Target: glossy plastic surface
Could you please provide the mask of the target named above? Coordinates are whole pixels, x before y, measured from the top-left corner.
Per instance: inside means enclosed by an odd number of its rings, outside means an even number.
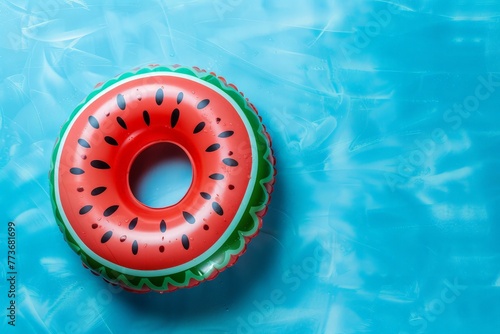
[[[121,0],[35,1],[1,1],[0,132],[0,309],[7,308],[5,251],[6,221],[15,221],[18,245],[17,332],[4,330],[7,318],[2,316],[0,333],[238,333],[437,333],[497,333],[500,326],[500,180],[499,135],[500,113],[500,4],[497,0],[301,1],[174,0],[141,2]],[[100,279],[93,279],[64,241],[53,219],[47,176],[54,139],[75,106],[99,83],[135,67],[153,63],[196,65],[231,79],[258,108],[272,137],[278,172],[274,195],[261,231],[238,262],[215,280],[167,294],[134,294],[117,292]]]
[[[122,74],[118,78],[99,85],[76,109],[63,127],[54,150],[50,178],[55,217],[69,244],[80,256],[85,265],[111,282],[136,291],[171,291],[181,287],[191,287],[207,279],[212,279],[229,266],[245,251],[246,245],[257,233],[270,200],[275,171],[269,136],[259,119],[255,109],[232,84],[205,71],[182,67],[164,67],[155,65]],[[136,199],[130,182],[132,167],[145,151],[161,144],[175,145],[184,151],[193,165],[193,181],[180,202],[161,208],[150,208]],[[157,152],[164,156],[170,152]]]

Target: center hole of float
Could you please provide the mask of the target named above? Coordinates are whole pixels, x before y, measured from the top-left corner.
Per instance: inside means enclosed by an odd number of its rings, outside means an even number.
[[[185,151],[180,147],[172,143],[163,142],[151,145],[138,154],[132,164],[129,176],[129,184],[132,192],[136,199],[146,206],[153,208],[164,208],[178,203],[186,194],[192,182],[193,175],[192,166],[189,158]]]

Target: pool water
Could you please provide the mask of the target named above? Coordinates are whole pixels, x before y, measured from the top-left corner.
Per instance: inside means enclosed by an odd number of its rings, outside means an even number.
[[[0,225],[1,333],[397,333],[498,333],[500,326],[500,135],[500,2],[493,0],[474,1],[354,0],[349,1],[207,0],[180,1],[56,0],[44,1],[8,0],[0,3],[0,178]],[[272,201],[262,229],[237,263],[213,281],[169,294],[136,295],[116,289],[91,274],[64,241],[54,219],[50,203],[48,174],[52,150],[62,124],[95,85],[130,69],[155,63],[193,65],[217,73],[236,85],[256,105],[273,140],[278,172]],[[154,205],[177,200],[191,172],[183,161],[159,162],[137,187],[137,196]],[[167,194],[159,190],[167,172],[180,176]],[[15,259],[8,258],[10,241],[15,240]]]

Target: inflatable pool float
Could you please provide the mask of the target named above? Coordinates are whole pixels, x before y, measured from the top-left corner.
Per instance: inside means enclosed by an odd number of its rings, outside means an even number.
[[[50,177],[52,202],[56,220],[68,244],[80,256],[84,266],[107,281],[134,292],[158,291],[163,292],[196,285],[205,280],[213,279],[219,272],[232,265],[245,250],[247,244],[259,231],[270,200],[275,175],[274,160],[270,138],[255,108],[234,85],[226,83],[225,79],[197,68],[151,66],[123,74],[97,87],[74,111],[62,129],[53,153]],[[163,208],[152,208],[140,202],[130,189],[130,168],[144,150],[160,143],[171,143],[181,148],[189,158],[193,169],[193,180],[186,194],[178,203]]]

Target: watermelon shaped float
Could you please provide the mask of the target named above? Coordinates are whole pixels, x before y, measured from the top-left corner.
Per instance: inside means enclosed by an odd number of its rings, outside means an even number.
[[[52,202],[57,222],[67,242],[80,257],[84,265],[107,281],[134,292],[158,291],[163,292],[196,285],[203,281],[214,278],[219,272],[232,265],[245,250],[247,244],[258,232],[270,200],[275,172],[271,141],[254,107],[235,87],[216,75],[195,68],[150,66],[133,72],[126,73],[99,86],[78,106],[62,129],[54,149],[50,174]],[[189,158],[193,168],[193,181],[185,196],[176,204],[162,208],[151,208],[138,201],[131,191],[129,177],[131,166],[144,150],[159,143],[171,143],[181,148]]]

